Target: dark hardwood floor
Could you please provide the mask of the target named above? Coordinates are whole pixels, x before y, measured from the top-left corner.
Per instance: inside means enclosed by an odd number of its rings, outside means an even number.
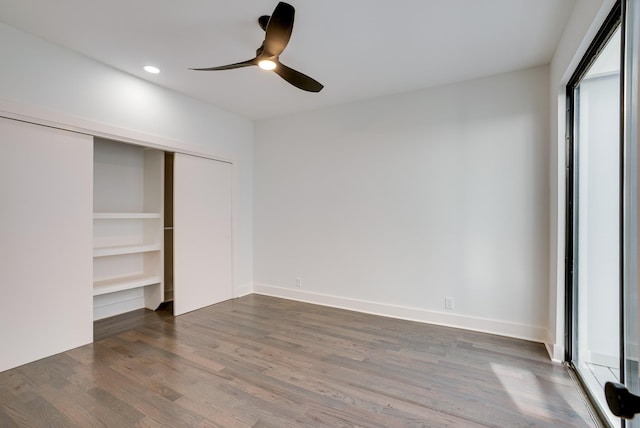
[[[95,343],[0,373],[0,427],[65,427],[302,427],[596,427],[565,367],[550,362],[543,345],[520,340],[357,313],[252,294],[177,317],[143,311],[96,323]]]
[[[156,321],[160,321],[168,317],[172,317],[173,310],[173,306],[172,302],[162,304],[158,310],[154,311],[142,309],[133,311],[120,315],[100,320],[94,322],[94,343],[106,338],[121,333],[142,328]]]

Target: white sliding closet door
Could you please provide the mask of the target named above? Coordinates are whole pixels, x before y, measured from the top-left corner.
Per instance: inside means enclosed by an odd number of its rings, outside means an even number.
[[[232,165],[228,163],[176,153],[174,163],[174,315],[178,315],[232,298],[231,202],[232,173]]]
[[[4,370],[89,343],[93,337],[92,308],[92,238],[93,150],[92,137],[12,120],[0,118],[0,202],[0,293],[3,304],[0,310],[0,371]]]

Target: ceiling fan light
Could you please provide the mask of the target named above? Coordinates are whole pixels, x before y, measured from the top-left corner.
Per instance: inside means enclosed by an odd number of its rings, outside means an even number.
[[[258,64],[261,69],[271,71],[269,70],[273,70],[276,68],[276,64],[274,61],[270,60],[260,60]]]

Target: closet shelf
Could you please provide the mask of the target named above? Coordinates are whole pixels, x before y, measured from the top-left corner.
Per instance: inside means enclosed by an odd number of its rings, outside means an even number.
[[[157,251],[161,250],[161,244],[145,244],[141,245],[131,245],[123,246],[107,247],[93,248],[93,257],[102,257],[119,255],[140,253]]]
[[[93,295],[95,296],[127,290],[151,285],[158,284],[162,281],[159,275],[140,274],[140,275],[109,279],[107,280],[95,281],[93,287]]]
[[[130,213],[108,212],[96,212],[93,216],[94,219],[161,219],[161,214],[152,212],[148,213]]]

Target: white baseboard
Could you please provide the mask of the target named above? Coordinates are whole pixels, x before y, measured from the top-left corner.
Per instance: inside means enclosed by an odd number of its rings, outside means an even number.
[[[394,318],[458,328],[545,343],[548,334],[546,328],[468,316],[453,313],[449,313],[371,302],[321,294],[295,289],[285,288],[258,283],[254,283],[253,288],[254,293],[304,302]]]
[[[93,299],[93,320],[95,321],[132,311],[138,309],[144,308],[144,298],[143,291],[140,287],[136,289],[128,290],[96,296]]]
[[[562,363],[565,357],[564,355],[565,351],[563,346],[555,344],[549,342],[545,342],[545,346],[549,355],[550,359],[554,362],[558,363]]]
[[[237,298],[245,296],[253,293],[253,284],[249,283],[247,284],[240,285],[235,287],[234,292],[234,298]]]

